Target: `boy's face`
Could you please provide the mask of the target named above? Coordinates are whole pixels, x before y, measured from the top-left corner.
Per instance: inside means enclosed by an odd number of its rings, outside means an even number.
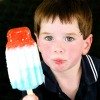
[[[72,23],[64,23],[62,24],[59,19],[60,18],[56,18],[52,24],[52,19],[48,20],[50,21],[43,20],[41,24],[41,27],[39,37],[37,37],[37,41],[39,49],[42,55],[44,62],[50,67],[52,71],[65,71],[69,69],[74,68],[78,66],[80,66],[81,57],[82,55],[87,53],[91,45],[92,39],[92,35],[88,36],[89,37],[85,40],[83,40],[83,37],[80,32],[78,25],[77,20],[73,20]]]

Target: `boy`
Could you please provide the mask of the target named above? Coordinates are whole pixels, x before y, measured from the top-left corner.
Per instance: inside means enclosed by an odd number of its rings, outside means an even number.
[[[37,40],[38,47],[43,59],[43,63],[42,64],[45,77],[45,83],[41,85],[37,88],[33,90],[39,100],[100,100],[100,81],[99,74],[100,64],[100,60],[97,59],[88,55],[87,54],[91,46],[92,40],[91,27],[92,29],[92,15],[90,10],[88,6],[85,1],[81,0],[44,0],[37,9],[35,13],[34,22],[34,29]],[[31,96],[26,96],[22,99],[24,100],[37,100],[37,98],[35,99],[35,96],[29,95]]]

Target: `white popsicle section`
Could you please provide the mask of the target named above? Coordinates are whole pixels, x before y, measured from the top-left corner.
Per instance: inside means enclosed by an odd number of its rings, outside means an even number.
[[[44,75],[42,69],[41,63],[40,61],[39,54],[38,50],[37,45],[35,42],[34,45],[28,46],[27,45],[25,46],[13,48],[6,48],[6,58],[8,71],[9,77],[11,84],[11,85],[13,89],[26,90],[34,89],[38,86],[42,84],[44,81]]]

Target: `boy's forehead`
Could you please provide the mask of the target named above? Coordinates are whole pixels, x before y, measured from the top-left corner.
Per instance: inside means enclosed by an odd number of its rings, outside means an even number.
[[[47,18],[42,19],[41,23],[48,23],[61,22],[62,24],[65,23],[63,24],[72,23],[77,23],[77,19],[75,17],[71,17],[70,19],[65,18],[67,19],[60,19],[58,16],[54,18],[53,17]]]
[[[61,32],[61,29],[63,32],[63,30],[67,32],[80,32],[80,31],[77,20],[76,19],[72,19],[72,21],[70,22],[66,22],[62,23],[60,19],[59,18],[60,17],[55,18],[54,21],[51,17],[49,20],[44,19],[41,23],[41,29],[39,30],[44,31],[50,30],[48,31],[54,31],[52,30],[56,31],[56,30]]]

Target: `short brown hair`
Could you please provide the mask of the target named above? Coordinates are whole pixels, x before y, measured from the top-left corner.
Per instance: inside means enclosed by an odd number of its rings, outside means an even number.
[[[89,35],[90,33],[91,35],[92,23],[92,14],[90,9],[86,1],[82,0],[44,0],[37,8],[35,12],[34,21],[34,30],[37,35],[39,35],[40,27],[42,20],[46,19],[48,21],[51,17],[53,22],[57,16],[58,17],[59,17],[62,23],[65,22],[65,23],[67,22],[71,22],[73,18],[76,18],[78,22],[79,28],[82,34],[83,34],[83,38],[86,39]]]

